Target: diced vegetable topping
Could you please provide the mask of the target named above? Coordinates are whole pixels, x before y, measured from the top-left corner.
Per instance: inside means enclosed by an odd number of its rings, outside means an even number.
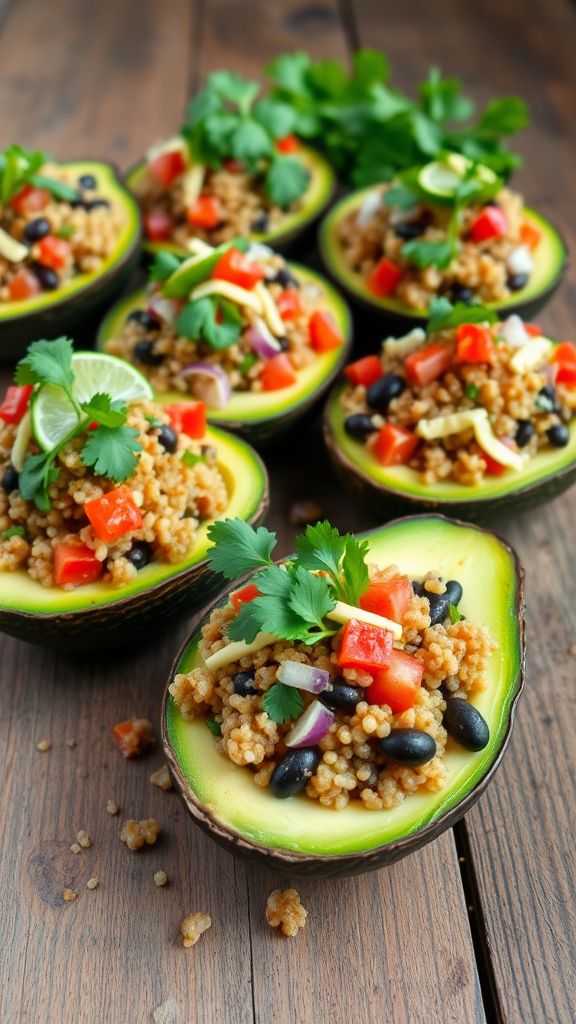
[[[179,149],[174,149],[158,154],[148,165],[148,169],[153,176],[163,188],[168,188],[183,172],[186,166],[183,152]]]
[[[0,407],[0,419],[7,423],[14,424],[19,424],[27,410],[33,389],[32,385],[24,385],[22,386],[9,386]]]
[[[376,355],[371,355],[362,358],[346,366],[344,371],[347,378],[355,385],[361,385],[367,388],[382,376],[383,373],[381,360]]]
[[[542,238],[542,231],[530,222],[524,221],[520,227],[520,237],[523,243],[533,250],[537,248]]]
[[[41,291],[41,285],[36,275],[25,268],[21,268],[11,279],[9,285],[9,296],[11,301],[19,301],[28,299],[37,294]]]
[[[183,433],[193,439],[200,439],[206,434],[206,404],[201,401],[189,401],[191,402],[173,403],[165,406],[165,410],[169,416],[172,426],[177,433]]]
[[[280,353],[264,363],[261,376],[262,384],[264,391],[269,391],[280,390],[296,383],[297,379],[297,374],[288,357],[285,353]]]
[[[288,287],[276,298],[276,305],[283,321],[289,321],[294,320],[303,314],[303,309],[299,289],[292,287]]]
[[[289,134],[280,139],[277,140],[276,145],[278,151],[284,154],[290,154],[295,152],[298,150],[299,146],[298,138],[293,134]]]
[[[318,700],[313,700],[288,734],[285,741],[288,747],[295,748],[316,746],[329,731],[335,717],[333,712]]]
[[[401,425],[387,422],[380,429],[377,436],[374,451],[377,460],[384,466],[402,465],[408,462],[418,447],[419,439],[417,435]]]
[[[339,331],[331,314],[318,310],[313,313],[310,319],[309,324],[310,340],[312,348],[318,353],[323,353],[339,347],[343,344],[343,338]]]
[[[142,515],[127,486],[123,485],[106,493],[101,497],[85,503],[84,509],[97,537],[106,542],[113,542],[125,534],[141,528],[142,522]]]
[[[212,271],[212,278],[227,281],[249,291],[260,281],[265,278],[265,270],[256,262],[249,258],[237,248],[233,247],[224,252]]]
[[[505,235],[508,230],[508,221],[505,212],[499,207],[491,204],[484,207],[472,223],[470,230],[470,237],[476,242],[482,242]]]
[[[341,643],[338,655],[338,664],[343,668],[356,668],[361,670],[370,671],[385,667],[389,664],[393,643],[392,633],[387,630],[353,619],[344,626],[341,635]]]
[[[376,265],[369,274],[366,279],[366,284],[369,290],[378,297],[385,297],[393,294],[405,274],[402,268],[387,258],[382,258]]]
[[[324,692],[330,685],[330,675],[327,670],[296,661],[286,659],[281,664],[277,674],[277,679],[285,685],[294,687],[316,694]]]
[[[151,241],[162,241],[170,238],[172,230],[172,220],[169,214],[161,208],[157,208],[146,212],[144,216],[144,228],[147,238]]]
[[[410,354],[405,361],[405,369],[408,380],[412,385],[423,387],[442,376],[452,365],[453,354],[450,346],[442,343],[433,343]]]
[[[487,325],[468,323],[459,325],[457,332],[457,360],[462,363],[494,363],[496,359],[496,351],[491,330]]]
[[[203,195],[198,198],[187,210],[186,214],[188,223],[192,226],[202,228],[209,230],[216,227],[222,219],[222,211],[219,201],[216,196],[208,195]]]
[[[482,457],[486,464],[486,474],[497,477],[504,474],[510,467],[500,462],[495,458],[490,455],[487,451],[483,450]],[[512,438],[504,437],[499,437],[498,442],[515,453],[517,450],[517,446],[515,442]]]
[[[371,582],[367,590],[360,598],[360,607],[398,622],[402,621],[410,605],[413,595],[413,591],[409,578],[404,575],[398,575],[386,580]]]
[[[70,261],[71,249],[70,244],[66,241],[51,235],[47,235],[38,242],[38,261],[44,266],[50,267],[57,270],[63,268]]]
[[[77,586],[94,582],[99,579],[103,571],[103,563],[96,558],[94,551],[84,544],[78,543],[61,543],[56,545],[54,552],[54,583],[59,586]]]
[[[232,592],[230,595],[231,602],[236,610],[237,610],[243,605],[262,595],[255,583],[249,583],[241,588]]]
[[[413,656],[406,652],[392,649],[389,664],[375,673],[373,682],[367,690],[366,697],[369,703],[388,705],[395,714],[400,713],[414,706],[416,695],[421,685],[424,668],[423,663]]]
[[[14,196],[11,199],[9,204],[19,215],[24,216],[29,213],[39,212],[45,208],[50,201],[50,194],[46,189],[40,188],[27,184]]]

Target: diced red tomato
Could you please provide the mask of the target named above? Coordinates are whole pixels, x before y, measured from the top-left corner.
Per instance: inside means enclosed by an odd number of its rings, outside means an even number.
[[[504,210],[497,206],[493,205],[487,205],[481,211],[472,223],[469,234],[473,241],[480,242],[505,235],[508,230],[508,221]]]
[[[165,188],[169,187],[176,178],[184,172],[186,166],[186,162],[183,153],[177,149],[161,153],[148,164],[148,169],[155,179]]]
[[[212,278],[224,280],[248,290],[253,289],[265,276],[265,270],[256,262],[248,258],[238,249],[231,247],[219,259],[212,272]]]
[[[341,347],[343,343],[343,338],[331,314],[318,310],[311,315],[309,323],[309,330],[311,346],[318,353],[323,353]]]
[[[520,227],[520,235],[521,241],[531,249],[535,250],[538,246],[542,238],[542,234],[541,230],[531,223],[525,220]]]
[[[209,230],[217,226],[222,219],[222,213],[220,203],[216,196],[210,195],[205,195],[199,197],[187,211],[186,215],[188,223],[192,226],[202,228]]]
[[[556,383],[563,384],[566,386],[571,388],[576,387],[576,363],[567,363],[559,365],[556,375]]]
[[[193,439],[200,439],[206,434],[206,404],[201,401],[191,401],[189,402],[173,403],[165,406],[165,410],[170,417],[171,425],[177,433],[183,433]]]
[[[47,190],[30,185],[26,185],[9,201],[9,205],[19,214],[23,216],[29,213],[35,213],[44,209],[50,201],[50,194]]]
[[[383,375],[383,370],[381,362],[378,356],[372,355],[362,358],[346,366],[344,371],[347,378],[355,385],[362,385],[367,388]]]
[[[561,364],[570,363],[568,364],[576,363],[576,345],[571,342],[563,342],[557,345],[551,358],[551,361]]]
[[[387,258],[382,258],[376,265],[369,274],[366,279],[366,285],[371,292],[379,297],[385,297],[393,294],[404,275],[404,272],[402,268]]]
[[[47,235],[38,242],[38,261],[44,266],[52,268],[56,270],[65,267],[70,260],[71,252],[71,246],[66,240],[58,238],[52,235]]]
[[[250,602],[262,594],[254,583],[249,583],[244,587],[232,592],[230,595],[231,602],[237,611],[242,605]]]
[[[420,438],[415,434],[403,426],[388,422],[381,427],[376,439],[374,452],[377,459],[382,466],[388,466],[406,464],[412,456],[420,442]]]
[[[41,291],[41,286],[37,276],[25,268],[20,268],[11,280],[9,286],[9,296],[11,301],[19,301],[27,299],[37,294]]]
[[[411,655],[399,650],[392,649],[388,666],[380,670],[375,674],[373,683],[367,688],[366,699],[371,704],[385,704],[389,706],[394,714],[400,713],[414,706],[416,695],[421,685],[424,668],[423,663]]]
[[[162,241],[170,238],[172,231],[172,220],[169,214],[164,210],[160,208],[153,208],[144,215],[144,228],[146,236],[150,241]]]
[[[18,386],[14,385],[8,387],[3,400],[0,406],[0,417],[4,422],[16,425],[21,421],[28,408],[30,397],[33,390],[32,385],[26,385]]]
[[[342,631],[340,649],[338,655],[338,664],[344,668],[356,668],[368,671],[377,670],[385,667],[389,664],[393,642],[393,636],[391,632],[378,626],[353,619],[344,626]]]
[[[359,604],[362,609],[381,615],[394,621],[401,623],[410,605],[413,595],[412,585],[407,575],[397,575],[386,580],[372,582],[360,599]]]
[[[297,378],[296,372],[286,353],[281,353],[264,362],[261,378],[262,384],[264,391],[270,391],[279,390],[290,386],[296,382]]]
[[[486,473],[491,476],[502,476],[510,467],[504,465],[500,463],[481,448],[481,455],[486,464]],[[512,450],[517,450],[517,446],[514,440],[508,437],[500,437],[499,439],[501,443]]]
[[[290,134],[276,141],[276,147],[278,151],[284,154],[290,154],[298,151],[299,143],[298,139],[294,134]]]
[[[451,367],[453,360],[453,351],[450,346],[442,343],[433,343],[410,354],[405,361],[406,374],[410,383],[419,387],[423,387],[442,376]]]
[[[534,324],[530,323],[524,323],[524,329],[530,336],[534,337],[538,337],[543,335],[542,329],[538,326]]]
[[[103,563],[96,558],[93,550],[83,543],[57,543],[54,553],[54,583],[59,586],[70,585],[76,586],[94,582],[99,579],[103,571]]]
[[[279,313],[283,320],[293,320],[298,318],[302,314],[303,310],[299,289],[290,287],[284,290],[276,299],[276,303]]]
[[[142,524],[142,516],[140,510],[134,501],[129,489],[125,484],[120,486],[106,493],[101,497],[85,503],[84,509],[97,537],[105,542],[112,542],[127,533],[139,529]]]
[[[227,172],[234,174],[242,173],[245,169],[245,165],[244,161],[233,158],[230,158],[223,161],[223,166]]]
[[[471,323],[459,325],[457,332],[457,360],[461,363],[494,363],[496,359],[496,350],[491,330],[488,326]]]

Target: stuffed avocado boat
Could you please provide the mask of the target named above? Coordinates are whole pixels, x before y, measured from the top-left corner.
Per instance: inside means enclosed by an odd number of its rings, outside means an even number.
[[[492,776],[507,743],[523,674],[522,574],[513,551],[492,533],[436,515],[402,519],[357,538],[341,535],[326,522],[310,528],[297,541],[297,553],[279,566],[270,560],[275,538],[265,530],[251,531],[228,519],[210,528],[212,567],[230,577],[237,571],[260,569],[249,581],[195,621],[190,639],[176,660],[167,688],[163,717],[164,743],[172,775],[196,823],[230,850],[292,874],[335,876],[368,870],[395,861],[440,834],[473,803]]]
[[[442,295],[454,302],[482,303],[502,314],[516,312],[528,317],[543,307],[559,284],[566,266],[566,248],[558,232],[544,217],[524,205],[523,199],[488,168],[455,154],[403,173],[391,185],[374,186],[349,195],[334,207],[321,226],[320,247],[324,262],[334,279],[356,300],[385,316],[399,328],[425,323],[432,300]]]
[[[205,86],[189,104],[185,123],[179,135],[150,149],[143,160],[128,172],[126,180],[141,205],[147,249],[151,251],[162,249],[185,254],[190,239],[198,238],[216,245],[240,235],[281,245],[301,234],[324,209],[331,197],[335,184],[334,176],[326,160],[292,134],[293,113],[284,105],[279,116],[279,105],[265,97],[256,101],[260,86],[229,72],[216,72],[208,76]]]
[[[121,290],[137,261],[140,243],[140,219],[137,205],[110,165],[94,161],[52,162],[44,153],[28,151],[13,144],[0,154],[0,358],[9,359],[22,355],[26,345],[34,338],[44,334],[49,336],[69,330]]]
[[[120,301],[107,316],[98,335],[98,348],[132,363],[147,377],[160,403],[169,405],[191,396],[207,402],[209,419],[257,443],[267,442],[286,430],[318,400],[342,368],[351,346],[351,325],[347,307],[330,285],[310,269],[290,263],[266,246],[238,239],[215,248],[197,240],[193,244],[194,254],[182,259],[170,254],[157,254],[151,269],[149,288]]]
[[[33,642],[81,647],[128,632],[148,621],[171,617],[185,604],[197,600],[200,583],[203,601],[213,582],[206,561],[208,523],[221,516],[234,514],[257,523],[267,509],[267,476],[259,457],[246,444],[219,430],[207,429],[203,403],[171,414],[154,403],[148,382],[128,364],[109,356],[88,352],[73,353],[69,338],[34,342],[16,370],[16,383],[8,389],[0,408],[0,630]]]
[[[576,478],[576,345],[569,342],[555,343],[536,325],[524,322],[515,314],[500,322],[485,306],[452,305],[445,299],[434,302],[427,332],[417,327],[404,337],[386,339],[380,354],[363,357],[345,368],[345,380],[335,387],[324,410],[324,435],[332,460],[343,482],[383,512],[395,501],[430,508],[460,510],[476,516],[506,507],[540,503],[567,489]]]

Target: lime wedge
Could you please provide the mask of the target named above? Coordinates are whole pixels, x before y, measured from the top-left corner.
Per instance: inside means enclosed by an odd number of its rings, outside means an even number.
[[[425,165],[421,170],[418,176],[418,183],[424,192],[430,195],[445,199],[449,199],[453,197],[464,176],[472,166],[472,161],[460,154],[450,154],[444,161],[434,161]],[[492,185],[497,179],[493,171],[489,168],[478,164],[475,170],[474,179],[485,185]]]
[[[148,382],[139,371],[119,358],[96,352],[76,352],[71,359],[74,375],[73,393],[78,402],[85,402],[98,393],[106,393],[114,400],[121,400],[127,403],[136,400],[150,400],[154,395]],[[41,387],[33,398],[32,419],[34,436],[44,450],[50,451],[73,431],[78,421],[74,407],[61,388],[48,384]]]

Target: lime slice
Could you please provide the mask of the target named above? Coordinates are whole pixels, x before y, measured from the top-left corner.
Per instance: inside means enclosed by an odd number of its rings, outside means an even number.
[[[435,161],[425,165],[421,170],[418,176],[418,183],[425,193],[441,198],[448,199],[453,197],[464,176],[472,166],[472,161],[460,154],[450,154],[444,161]],[[497,179],[493,171],[483,165],[477,165],[475,169],[474,180],[486,185],[492,185]]]
[[[121,400],[127,403],[136,400],[150,400],[154,395],[148,382],[139,371],[119,358],[96,352],[76,352],[71,359],[74,375],[73,393],[78,402],[85,402],[98,393],[106,393],[114,400]],[[44,450],[50,451],[75,429],[77,417],[74,407],[61,388],[47,384],[41,387],[34,397],[32,413],[33,431],[38,442]]]

